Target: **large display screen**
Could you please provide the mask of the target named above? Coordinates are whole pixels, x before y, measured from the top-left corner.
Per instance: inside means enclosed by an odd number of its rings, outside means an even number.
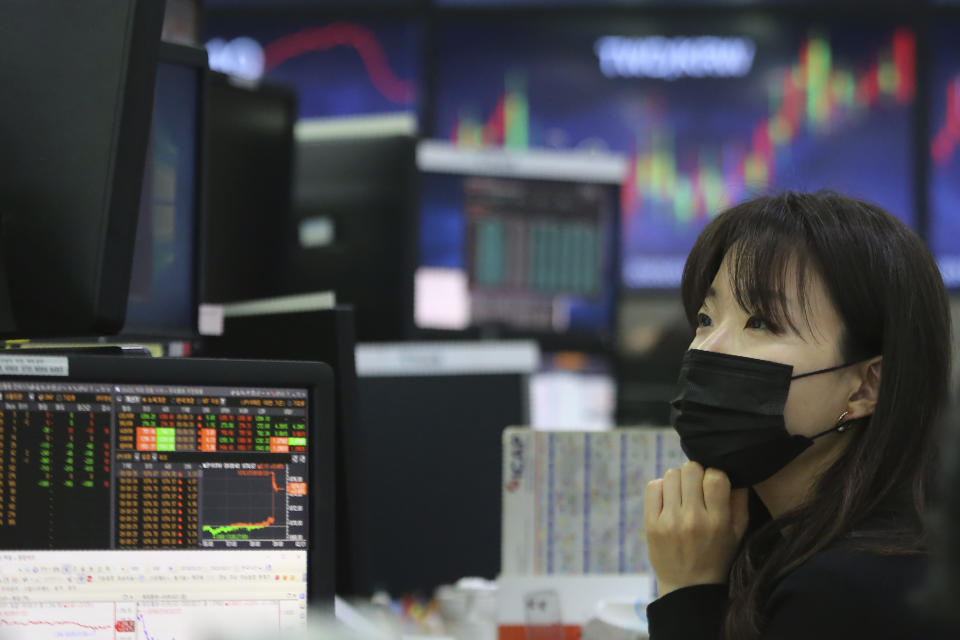
[[[411,18],[381,18],[357,21],[238,15],[216,13],[207,20],[205,38],[211,68],[252,80],[260,79],[295,87],[299,94],[299,116],[305,118],[364,115],[415,110],[419,94],[420,28]]]
[[[704,224],[727,207],[754,195],[788,189],[812,190],[831,188],[876,202],[914,226],[911,118],[915,95],[915,36],[911,30],[893,25],[811,24],[746,14],[715,22],[643,19],[552,21],[449,19],[439,29],[434,136],[461,146],[602,150],[626,154],[629,160],[622,196],[622,281],[628,289],[677,287],[686,255]]]
[[[929,244],[939,264],[946,284],[951,288],[960,287],[960,179],[960,81],[960,43],[955,36],[960,23],[954,20],[952,24],[941,25],[935,34],[935,56],[932,67],[931,118],[929,207],[930,205]]]
[[[422,329],[461,330],[473,327],[492,331],[501,329],[526,335],[607,336],[613,331],[617,275],[617,239],[619,180],[624,168],[620,158],[585,154],[476,152],[436,143],[425,143],[417,150],[420,179],[419,258],[415,279],[415,323]]]

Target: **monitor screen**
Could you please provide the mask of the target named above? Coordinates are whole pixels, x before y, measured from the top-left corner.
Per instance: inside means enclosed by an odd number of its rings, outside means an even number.
[[[552,354],[543,354],[538,372],[530,376],[530,425],[533,429],[595,431],[615,428],[616,384],[612,363],[605,356],[575,352],[561,352]]]
[[[264,78],[268,81],[295,87],[299,93],[300,118],[315,118],[375,114],[416,110],[419,91],[420,29],[415,20],[401,17],[356,20],[294,19],[280,16],[231,14],[225,13],[210,14],[205,25],[205,40],[212,70],[253,79]]]
[[[158,67],[153,118],[141,199],[125,326],[125,331],[151,332],[177,330],[191,331],[196,320],[195,301],[196,276],[195,257],[196,227],[198,211],[200,132],[200,96],[206,57],[201,55],[195,65],[162,61]]]
[[[957,180],[960,170],[960,45],[956,38],[957,19],[952,19],[950,24],[941,24],[935,31],[934,57],[931,74],[932,86],[930,128],[930,168],[929,201],[930,210],[929,237],[930,247],[938,261],[946,285],[952,289],[960,288],[960,208],[960,185]]]
[[[324,378],[309,370],[320,365],[225,361],[167,361],[142,358],[75,358],[3,356],[0,367],[9,372],[16,362],[22,374],[0,378],[0,545],[4,550],[0,582],[0,629],[5,637],[61,637],[70,632],[105,638],[114,631],[131,634],[115,637],[203,637],[203,631],[261,633],[302,629],[306,624],[311,550],[324,526],[317,521],[312,492],[325,492],[310,464],[318,438],[316,404],[329,402],[317,395]],[[247,380],[257,380],[250,365],[262,373],[259,384],[238,384],[228,367],[245,368]],[[44,377],[27,377],[43,369]]]
[[[462,330],[473,327],[500,329],[512,334],[541,335],[607,335],[612,332],[616,290],[616,238],[619,215],[619,182],[624,165],[620,157],[554,153],[507,154],[496,152],[473,152],[442,144],[422,143],[418,152],[418,165],[421,171],[418,266],[415,275],[415,324],[422,329]]]
[[[296,238],[291,238],[283,253],[282,287],[289,292],[333,291],[339,304],[353,305],[357,339],[361,341],[399,340],[405,338],[410,326],[412,301],[410,271],[417,197],[416,138],[408,134],[361,135],[342,133],[331,135],[310,135],[309,126],[299,126],[296,131],[293,220],[297,230]]]
[[[631,290],[678,287],[686,255],[703,226],[724,208],[755,195],[789,188],[805,190],[832,188],[877,202],[914,226],[911,150],[912,106],[914,102],[915,39],[912,31],[892,25],[811,24],[750,14],[709,23],[675,18],[554,20],[447,19],[438,32],[437,97],[432,134],[459,146],[502,146],[511,149],[542,148],[614,151],[629,157],[622,195],[622,283]]]

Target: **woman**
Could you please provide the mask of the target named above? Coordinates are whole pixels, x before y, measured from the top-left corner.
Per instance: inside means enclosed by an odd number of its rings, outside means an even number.
[[[950,320],[947,296],[936,264],[919,238],[893,216],[878,207],[834,193],[790,193],[748,201],[725,212],[707,226],[692,249],[683,274],[682,293],[686,314],[697,333],[682,363],[679,394],[673,403],[673,421],[690,462],[648,485],[645,500],[645,527],[660,598],[648,607],[651,640],[718,638],[872,638],[940,637],[947,632],[915,609],[910,593],[923,582],[926,547],[923,516],[933,472],[934,424],[948,397],[950,366]]]

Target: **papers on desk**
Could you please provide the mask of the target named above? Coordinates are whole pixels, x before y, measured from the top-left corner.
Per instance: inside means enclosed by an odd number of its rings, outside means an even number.
[[[524,575],[636,574],[650,571],[643,525],[643,503],[646,483],[662,475],[667,468],[681,466],[685,460],[677,434],[670,428],[635,428],[598,432],[537,431],[513,427],[505,430],[503,436],[502,535],[501,576]]]

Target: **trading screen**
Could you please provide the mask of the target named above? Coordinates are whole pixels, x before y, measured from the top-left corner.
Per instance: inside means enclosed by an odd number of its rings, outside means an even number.
[[[616,215],[616,190],[605,185],[564,183],[495,177],[424,174],[421,207],[420,269],[418,273],[418,325],[427,328],[458,328],[497,325],[539,333],[606,331],[613,321],[613,291],[609,283],[614,270],[612,245],[613,219]],[[450,297],[444,274],[460,274],[462,295]],[[444,323],[453,306],[460,304],[459,323]]]
[[[622,191],[622,284],[631,290],[679,286],[684,260],[700,231],[719,212],[747,198],[784,189],[815,190],[828,187],[877,202],[911,225],[915,225],[911,158],[916,56],[915,34],[909,29],[895,24],[803,23],[758,15],[711,22],[668,18],[611,21],[598,18],[539,20],[449,19],[438,28],[437,95],[430,134],[460,147],[598,151],[624,154],[629,160]]]
[[[305,626],[308,525],[308,393],[306,389],[0,381],[0,546],[5,549],[0,576],[0,637],[172,638],[183,637],[206,626],[222,634],[226,628],[249,633],[296,629]]]
[[[538,335],[602,335],[612,332],[616,292],[620,181],[625,165],[622,156],[547,152],[509,152],[466,149],[445,143],[425,142],[418,147],[417,163],[421,173],[418,231],[418,265],[415,277],[415,322],[419,328],[461,330],[474,327]]]

